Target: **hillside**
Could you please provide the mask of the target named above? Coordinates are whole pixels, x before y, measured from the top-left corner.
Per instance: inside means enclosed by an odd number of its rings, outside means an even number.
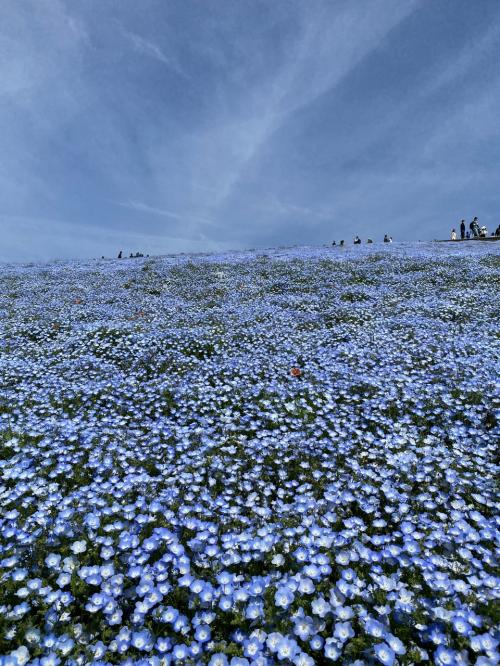
[[[495,491],[498,415],[500,249],[496,243],[421,244],[340,248],[294,248],[227,254],[0,266],[0,654],[16,653],[21,664],[146,663],[274,664],[359,663],[497,663],[494,623],[498,622]]]

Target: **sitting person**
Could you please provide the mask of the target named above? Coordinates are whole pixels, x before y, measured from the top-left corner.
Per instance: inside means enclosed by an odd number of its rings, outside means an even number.
[[[354,239],[354,244],[361,244],[361,240],[357,235]]]

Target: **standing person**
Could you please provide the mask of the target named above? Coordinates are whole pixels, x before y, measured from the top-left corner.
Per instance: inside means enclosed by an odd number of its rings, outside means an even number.
[[[461,239],[464,240],[465,238],[465,228],[466,230],[465,224],[465,220],[463,219],[462,218],[460,227]]]
[[[118,259],[121,259],[122,257],[122,250],[120,250],[118,255]]]
[[[479,233],[480,231],[479,226],[478,219],[479,218],[475,217],[474,218],[471,224],[472,224],[472,229],[474,237],[479,237]]]
[[[457,237],[455,229],[453,228],[451,232],[451,240],[453,241],[457,240]]]

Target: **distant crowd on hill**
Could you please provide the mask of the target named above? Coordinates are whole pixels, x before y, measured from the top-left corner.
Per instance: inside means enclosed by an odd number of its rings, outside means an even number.
[[[145,255],[144,254],[140,252],[136,252],[134,255],[134,253],[130,253],[129,258],[138,258],[145,257],[143,256],[149,257],[149,254]],[[127,258],[123,256],[123,252],[121,249],[118,254],[118,259]]]
[[[384,243],[392,243],[393,241],[392,237],[387,234],[385,234],[383,240]],[[357,234],[353,240],[353,244],[356,245],[360,245],[362,242],[358,235]],[[343,246],[345,245],[345,241],[344,240],[340,240],[338,244],[339,246]],[[373,240],[369,237],[366,242],[368,243],[366,244],[372,244]],[[337,242],[335,240],[332,242],[332,246],[337,246]]]
[[[469,225],[469,230],[466,231],[466,224],[464,219],[461,220],[460,229],[460,240],[467,240],[473,238],[484,238],[488,237],[488,231],[485,225],[479,227],[479,222],[477,217],[474,218]],[[490,232],[492,237],[500,237],[500,223],[494,232]],[[451,240],[458,240],[456,229],[452,227],[451,236]]]

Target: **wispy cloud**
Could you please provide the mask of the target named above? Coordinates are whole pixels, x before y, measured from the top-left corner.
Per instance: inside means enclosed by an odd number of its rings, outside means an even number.
[[[155,59],[168,67],[177,74],[185,78],[189,78],[185,70],[180,65],[177,59],[166,54],[160,46],[153,41],[133,32],[121,28],[121,33],[125,39],[129,42],[137,53]]]
[[[215,225],[214,221],[206,217],[201,216],[188,212],[183,213],[161,208],[162,209],[137,201],[129,201],[127,202],[117,202],[117,205],[130,210],[173,219],[186,222],[198,222],[207,225]]]
[[[124,208],[137,211],[174,219],[179,220],[183,219],[182,215],[173,211],[157,208],[138,201],[131,201],[127,202],[118,202],[118,205]]]
[[[332,210],[324,210],[319,207],[315,207],[299,205],[281,200],[275,197],[271,197],[262,202],[256,202],[255,207],[272,215],[283,216],[298,215],[302,216],[305,220],[314,220],[323,221],[331,219],[333,212]]]
[[[386,36],[418,6],[417,1],[403,3],[391,0],[383,5],[364,2],[351,3],[339,7],[335,5],[321,5],[319,12],[305,10],[299,21],[300,34],[290,45],[288,56],[284,62],[267,76],[266,85],[246,91],[247,104],[240,104],[243,113],[194,138],[194,149],[198,154],[193,159],[194,179],[203,180],[202,170],[205,164],[212,170],[212,164],[217,162],[218,170],[205,177],[218,194],[210,200],[213,207],[223,205],[243,177],[246,167],[292,114],[309,105],[341,82],[357,64],[382,42]]]

